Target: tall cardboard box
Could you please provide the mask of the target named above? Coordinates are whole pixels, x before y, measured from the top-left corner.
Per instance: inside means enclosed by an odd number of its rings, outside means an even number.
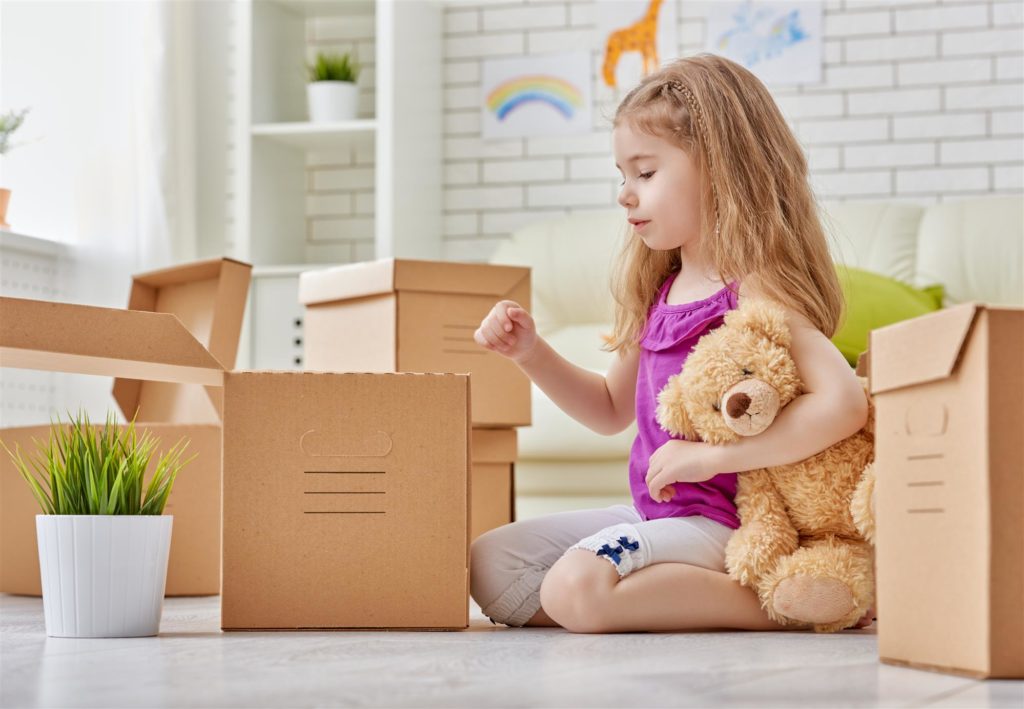
[[[879,653],[884,662],[986,677],[1024,677],[1024,370],[1024,309],[965,304],[873,331],[870,342],[870,379],[876,407],[876,547]]]
[[[452,374],[380,374],[232,372],[225,377],[222,629],[386,628],[455,629],[468,627],[469,407],[469,376]]]
[[[472,432],[471,504],[470,540],[474,539],[489,530],[515,521],[514,465],[517,455],[517,433],[515,429],[482,429],[474,428]]]
[[[220,588],[221,440],[220,412],[223,394],[221,387],[120,377],[114,380],[113,396],[126,419],[135,415],[139,432],[147,429],[160,440],[162,451],[184,437],[190,441],[186,456],[196,455],[179,476],[164,512],[175,517],[166,585],[166,596],[216,595]],[[134,276],[128,309],[172,314],[226,367],[234,364],[252,267],[229,259],[212,259]],[[35,525],[38,504],[6,453],[0,454],[0,592],[41,595]],[[9,448],[35,452],[34,439],[46,442],[50,433],[47,425],[0,430],[0,437]],[[135,337],[143,348],[157,346],[158,342],[146,342],[142,333],[111,333],[109,337]],[[55,335],[69,339],[64,348],[74,347],[70,339],[77,325],[68,322]],[[17,327],[16,311],[10,308],[0,316],[8,326]],[[104,365],[80,361],[86,373],[103,373]],[[47,369],[47,355],[37,352],[32,368]],[[10,358],[23,358],[25,353],[9,352],[2,365],[15,366]],[[123,369],[109,371],[129,375],[133,365],[126,363]],[[153,473],[157,461],[153,459],[147,478]],[[92,335],[103,338],[103,331]]]
[[[341,372],[455,372],[473,374],[473,427],[505,428],[530,424],[530,381],[512,361],[477,346],[472,334],[495,303],[506,298],[530,308],[530,270],[522,267],[390,259],[306,272],[300,275],[299,298],[306,308],[304,323],[305,369]]]

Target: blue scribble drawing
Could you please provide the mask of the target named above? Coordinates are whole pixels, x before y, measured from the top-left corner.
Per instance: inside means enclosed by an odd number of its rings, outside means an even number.
[[[780,55],[785,49],[810,38],[800,25],[800,10],[796,9],[771,21],[777,10],[769,8],[755,9],[751,1],[741,6],[733,16],[736,26],[718,36],[717,45],[719,52],[728,55],[749,68],[760,62]]]

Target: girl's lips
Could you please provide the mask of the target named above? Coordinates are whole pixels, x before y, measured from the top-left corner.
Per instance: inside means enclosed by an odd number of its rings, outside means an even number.
[[[631,222],[635,231],[642,232],[650,222],[650,220]]]

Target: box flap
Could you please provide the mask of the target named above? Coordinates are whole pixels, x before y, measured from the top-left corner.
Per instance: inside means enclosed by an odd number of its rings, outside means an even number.
[[[153,271],[133,276],[133,283],[148,286],[155,289],[170,285],[217,278],[225,266],[237,266],[243,269],[251,271],[251,265],[247,263],[226,257],[203,260]],[[152,310],[148,307],[137,308],[129,306],[133,309]]]
[[[302,273],[300,277],[299,299],[305,306],[399,291],[481,294],[499,297],[506,295],[525,279],[529,278],[530,269],[516,266],[396,259],[387,259],[372,262],[352,264]]]
[[[870,379],[870,350],[865,350],[858,355],[858,357],[855,372],[858,376]]]
[[[130,310],[170,313],[176,316],[200,343],[227,369],[234,368],[251,277],[251,265],[234,259],[214,258],[176,266],[134,276],[128,306]],[[148,422],[187,423],[215,423],[221,420],[223,395],[220,387],[207,387],[205,394],[192,384],[183,385],[140,381],[135,379],[117,378],[114,383],[113,396],[124,416],[129,419],[136,417]]]
[[[942,379],[953,373],[978,311],[986,307],[975,303],[966,303],[874,330],[870,334],[870,381],[872,394]]]
[[[138,379],[222,386],[224,368],[189,332],[174,315],[139,312],[108,308],[4,297],[0,297],[0,365],[8,367],[112,376],[123,376]]]
[[[515,429],[487,429],[473,428],[472,433],[472,459],[474,463],[508,463],[517,460],[517,433]]]
[[[299,301],[305,305],[309,305],[389,293],[394,290],[394,262],[391,258],[377,261],[351,264],[324,269],[306,271],[300,274],[299,285]]]

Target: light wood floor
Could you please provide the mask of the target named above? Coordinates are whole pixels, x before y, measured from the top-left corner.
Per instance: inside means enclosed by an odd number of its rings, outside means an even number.
[[[86,640],[46,638],[40,599],[0,595],[0,707],[302,707],[306,706],[469,707],[730,707],[734,706],[803,707],[867,706],[1024,707],[1024,682],[981,681],[878,664],[875,635],[870,629],[833,635],[717,632],[676,634],[576,635],[560,629],[514,629],[490,624],[473,605],[471,628],[461,632],[384,632],[222,633],[219,629],[219,598],[167,599],[159,638]]]

